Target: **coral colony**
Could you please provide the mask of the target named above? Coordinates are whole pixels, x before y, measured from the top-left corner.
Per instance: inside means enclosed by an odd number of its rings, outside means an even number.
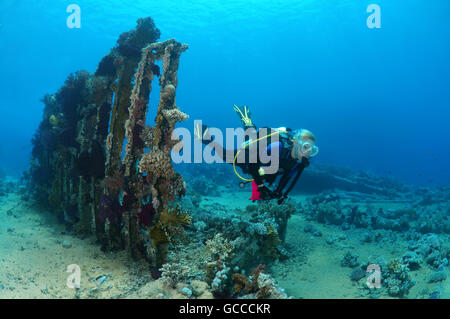
[[[53,211],[57,212],[81,234],[95,233],[104,250],[127,249],[134,258],[146,257],[155,268],[161,266],[167,258],[167,245],[183,230],[181,226],[190,224],[190,218],[187,213],[171,205],[174,199],[185,194],[185,185],[181,176],[174,171],[169,155],[175,143],[171,138],[176,123],[189,117],[175,106],[176,99],[177,73],[180,56],[188,47],[172,39],[162,42],[156,42],[161,35],[151,18],[138,19],[136,29],[122,34],[111,52],[102,59],[95,74],[80,71],[70,75],[56,94],[46,95],[42,100],[45,106],[43,119],[33,139],[32,164],[30,171],[31,184],[40,201]],[[161,91],[154,127],[146,126],[152,80],[157,76]],[[151,238],[151,245],[147,245],[144,236]],[[157,60],[162,60],[162,71],[157,64]],[[147,234],[141,231],[145,227]]]

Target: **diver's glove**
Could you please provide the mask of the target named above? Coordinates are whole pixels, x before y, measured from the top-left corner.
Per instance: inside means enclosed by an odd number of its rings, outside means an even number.
[[[275,200],[276,198],[279,205],[280,205],[287,199],[287,195],[283,194],[281,191],[275,190],[272,195]]]
[[[266,186],[258,186],[258,190],[260,194],[260,198],[263,200],[269,200],[274,198],[273,196],[273,192]]]
[[[208,126],[202,124],[201,127],[197,124],[194,128],[194,135],[196,139],[202,142],[208,141],[209,143],[210,139],[209,135],[206,134],[210,133],[208,131]]]
[[[234,109],[238,115],[245,129],[252,127],[254,127],[254,124],[252,123],[250,110],[245,105],[243,111],[238,107],[239,106],[234,105]]]
[[[283,197],[283,195],[281,191],[278,191],[276,190],[272,192],[272,195],[274,199],[279,199]]]
[[[282,205],[287,198],[287,195],[282,195],[276,198],[278,198],[277,204],[278,202],[278,205]]]

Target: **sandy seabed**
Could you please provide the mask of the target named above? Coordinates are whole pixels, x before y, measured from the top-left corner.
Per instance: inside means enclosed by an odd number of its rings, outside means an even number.
[[[13,192],[0,198],[0,298],[187,298],[175,289],[167,288],[161,281],[152,279],[146,261],[135,262],[130,259],[125,251],[104,253],[96,242],[94,237],[78,238],[67,232],[65,226],[58,223],[56,219],[46,212],[40,212],[21,201],[20,196]],[[269,272],[286,291],[288,295],[296,298],[365,298],[360,285],[350,280],[351,268],[341,267],[341,261],[347,250],[359,256],[359,261],[366,261],[370,255],[381,255],[387,260],[400,257],[407,251],[408,243],[400,237],[393,245],[382,245],[375,243],[362,243],[357,233],[364,230],[355,229],[344,231],[338,227],[306,221],[303,216],[295,214],[289,220],[286,241],[288,245],[305,247],[306,254],[302,258],[275,263],[269,268]],[[423,267],[410,273],[416,284],[409,292],[407,298],[427,298],[426,292],[437,284],[427,283],[432,270]],[[201,205],[212,206],[216,204],[227,205],[231,209],[248,205],[248,194],[243,192],[231,193],[227,192],[220,197],[204,197]],[[67,286],[68,273],[66,268],[72,264],[79,265],[81,272],[81,289],[74,289]],[[205,282],[194,282],[201,298],[213,298]],[[441,285],[441,298],[450,298],[450,281],[446,280]],[[306,224],[311,224],[323,234],[320,238],[303,231]],[[329,245],[325,239],[334,235],[344,235],[337,245]],[[295,201],[303,201],[306,197],[295,196]],[[379,206],[389,207],[389,203],[380,202]]]

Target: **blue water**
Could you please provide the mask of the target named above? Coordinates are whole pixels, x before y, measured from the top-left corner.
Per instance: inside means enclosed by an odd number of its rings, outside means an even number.
[[[238,1],[198,0],[169,1],[165,0],[70,0],[0,0],[0,167],[17,176],[28,167],[31,148],[30,139],[42,118],[43,105],[39,99],[46,93],[53,93],[61,86],[69,73],[81,69],[94,72],[98,63],[114,44],[120,34],[135,27],[135,21],[141,17],[151,16],[161,31],[161,41],[173,37],[191,47],[181,58],[177,104],[194,119],[202,119],[205,123],[222,128],[241,125],[231,106],[247,104],[253,112],[254,122],[260,126],[284,126],[309,129],[315,133],[320,151],[317,162],[360,168],[422,184],[447,184],[450,180],[450,129],[448,122],[450,115],[450,29],[448,19],[450,2],[446,0],[423,1],[415,0],[328,1],[322,0],[242,0]],[[81,7],[82,29],[68,29],[66,7],[75,2]],[[367,5],[377,3],[381,9],[381,29],[369,29],[366,25]],[[192,120],[183,124],[191,128]]]

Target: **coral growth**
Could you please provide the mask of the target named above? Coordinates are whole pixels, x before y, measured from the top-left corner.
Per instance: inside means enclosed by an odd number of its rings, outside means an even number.
[[[173,208],[166,207],[161,213],[158,219],[158,222],[153,227],[149,228],[149,233],[155,247],[156,245],[163,243],[174,242],[175,244],[177,238],[181,237],[183,234],[183,227],[191,224],[191,218],[187,212],[182,212],[179,206]]]
[[[411,279],[410,270],[406,264],[404,264],[400,258],[394,258],[388,264],[382,256],[370,256],[368,262],[362,264],[360,269],[364,271],[368,268],[369,265],[375,265],[379,268],[380,286],[374,288],[367,285],[367,279],[360,281],[361,287],[365,292],[365,293],[375,298],[379,297],[381,295],[386,294],[393,297],[403,297],[407,296],[411,288],[415,285],[415,281]],[[365,276],[360,278],[365,278]]]
[[[56,94],[46,95],[43,99],[45,106],[43,119],[33,139],[32,164],[30,168],[30,188],[34,190],[35,198],[56,213],[66,216],[66,207],[78,207],[70,210],[71,220],[77,223],[75,230],[87,235],[94,230],[104,249],[120,249],[126,246],[134,258],[142,257],[146,240],[143,236],[142,228],[148,228],[154,247],[147,251],[156,251],[156,255],[146,256],[158,269],[163,263],[168,251],[162,244],[174,240],[182,231],[182,227],[190,224],[190,217],[176,209],[168,210],[170,202],[183,195],[186,187],[180,175],[175,173],[171,162],[170,153],[174,144],[171,138],[176,123],[189,117],[175,105],[179,57],[188,47],[172,39],[156,43],[161,33],[150,17],[137,20],[136,28],[120,36],[115,47],[100,62],[94,76],[85,70],[71,74]],[[152,81],[156,74],[161,86],[160,99],[154,126],[150,129],[146,125]],[[155,63],[162,59],[162,71]],[[145,154],[145,147],[151,145],[151,150]]]
[[[222,234],[218,233],[211,239],[206,242],[206,247],[207,251],[211,254],[211,259],[214,260],[219,260],[219,259],[227,261],[233,256],[234,244],[226,239],[224,238]]]
[[[436,209],[434,206],[418,206],[415,208],[410,205],[401,208],[391,209],[375,208],[369,204],[363,205],[359,205],[343,204],[343,200],[336,194],[332,194],[325,193],[312,197],[303,207],[303,212],[308,220],[313,220],[325,224],[329,224],[341,226],[345,230],[351,227],[372,230],[382,229],[383,230],[391,230],[397,232],[409,232],[407,231],[419,232],[423,234],[430,233],[450,233],[450,220],[448,216],[448,209],[442,205]]]
[[[187,120],[189,117],[188,115],[176,108],[168,110],[163,110],[162,113],[166,120],[173,126],[175,123]]]
[[[234,286],[233,291],[235,295],[245,299],[287,299],[288,297],[284,290],[280,288],[274,279],[269,275],[264,273],[265,265],[260,265],[254,269],[250,277],[248,278],[241,274],[237,273],[233,274],[232,279],[234,282]]]
[[[177,263],[166,263],[160,268],[161,274],[161,281],[166,285],[172,288],[176,288],[177,284],[188,281],[192,272],[190,268],[186,265],[184,265]]]
[[[152,43],[159,39],[160,35],[160,31],[156,27],[153,21],[150,17],[145,18],[137,19],[137,25],[136,29],[128,32],[122,33],[117,42],[117,49],[123,57],[139,57],[141,52],[141,48],[147,44]]]
[[[172,165],[170,155],[169,155],[162,151],[157,149],[154,149],[149,152],[144,154],[139,163],[138,167],[140,173],[144,174],[144,173],[148,174],[147,180],[151,181],[156,180],[162,177],[167,177],[169,180],[175,174],[174,169]]]

